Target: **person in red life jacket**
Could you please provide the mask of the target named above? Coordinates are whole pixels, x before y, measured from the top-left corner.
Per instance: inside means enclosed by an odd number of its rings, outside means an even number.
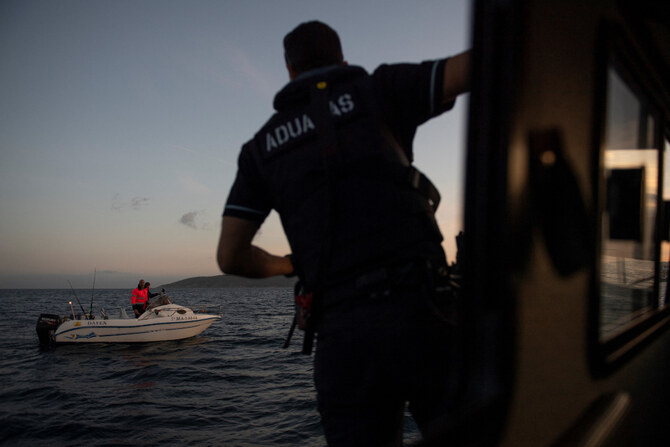
[[[140,316],[144,311],[148,300],[148,291],[145,287],[145,282],[142,278],[138,284],[137,288],[133,290],[131,298],[131,302],[133,309],[136,318]]]

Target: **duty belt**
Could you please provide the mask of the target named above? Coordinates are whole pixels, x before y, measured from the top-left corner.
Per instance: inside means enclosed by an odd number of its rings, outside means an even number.
[[[335,307],[353,298],[366,298],[380,296],[395,286],[403,283],[414,282],[418,284],[425,278],[423,274],[431,266],[426,260],[411,260],[370,270],[327,288],[323,293],[322,300],[323,311]]]

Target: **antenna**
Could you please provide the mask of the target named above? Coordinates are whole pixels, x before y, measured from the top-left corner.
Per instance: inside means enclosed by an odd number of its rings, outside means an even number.
[[[94,268],[94,275],[92,293],[90,306],[89,315],[89,319],[92,319],[92,310],[94,294],[95,286],[95,282],[97,270],[98,269]]]
[[[81,303],[77,295],[72,286],[71,282],[68,279],[68,282],[75,297],[84,315],[86,314],[85,310],[81,304]]]

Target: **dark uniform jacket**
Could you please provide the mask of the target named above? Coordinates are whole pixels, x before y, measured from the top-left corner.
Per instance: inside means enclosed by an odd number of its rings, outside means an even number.
[[[238,173],[224,210],[224,216],[234,216],[262,222],[273,208],[278,211],[301,279],[310,287],[327,287],[346,281],[375,266],[417,257],[429,258],[442,256],[441,238],[429,200],[408,180],[409,166],[412,160],[412,141],[418,125],[452,107],[453,103],[441,105],[442,77],[445,59],[417,64],[382,65],[371,76],[360,67],[334,66],[305,73],[291,82],[275,96],[274,106],[277,111],[253,138],[243,146],[238,162]],[[325,99],[316,99],[320,89]]]

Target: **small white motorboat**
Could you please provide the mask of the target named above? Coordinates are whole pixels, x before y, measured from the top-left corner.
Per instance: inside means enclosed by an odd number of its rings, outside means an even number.
[[[191,309],[174,304],[166,295],[162,295],[151,303],[143,314],[137,318],[129,317],[122,308],[118,318],[111,318],[102,310],[100,319],[90,316],[79,319],[72,317],[61,317],[51,314],[41,314],[37,323],[37,333],[41,344],[60,343],[103,342],[119,342],[123,343],[163,341],[185,339],[199,334],[215,322],[221,319],[221,315],[201,313],[194,313]]]

